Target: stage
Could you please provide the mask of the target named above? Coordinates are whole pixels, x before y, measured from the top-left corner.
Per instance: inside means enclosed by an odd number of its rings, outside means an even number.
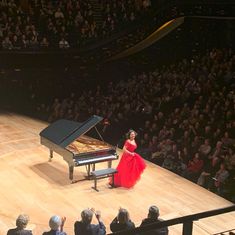
[[[179,176],[149,162],[147,162],[147,167],[140,180],[133,189],[115,188],[109,189],[107,178],[98,181],[98,185],[99,193],[92,189],[93,184],[93,180],[83,180],[86,173],[85,167],[76,167],[74,171],[74,178],[79,181],[72,185],[68,177],[68,166],[61,156],[54,154],[53,160],[49,163],[49,150],[40,144],[39,132],[49,124],[24,116],[8,113],[0,112],[0,171],[1,179],[0,186],[1,190],[0,197],[1,204],[0,211],[0,234],[5,234],[8,229],[15,226],[15,220],[18,215],[22,213],[27,213],[30,217],[30,223],[28,227],[33,229],[33,235],[41,235],[43,231],[49,230],[48,223],[49,218],[55,214],[68,217],[64,229],[68,235],[73,235],[73,226],[75,221],[80,218],[80,213],[84,208],[93,207],[100,211],[108,232],[110,232],[109,225],[112,220],[116,215],[119,207],[123,207],[129,210],[132,221],[138,226],[143,218],[147,217],[148,207],[151,205],[156,205],[160,208],[161,218],[168,219],[214,209],[226,207],[232,205],[232,203],[202,188]],[[225,231],[234,228],[235,212],[217,216],[195,222],[193,228],[193,234],[196,235],[212,234]],[[182,235],[182,225],[169,227],[170,234]],[[107,163],[96,164],[97,170],[106,167]],[[114,161],[113,166],[117,165],[118,161]]]

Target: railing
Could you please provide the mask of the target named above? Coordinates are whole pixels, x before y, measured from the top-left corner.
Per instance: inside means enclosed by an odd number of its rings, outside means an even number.
[[[227,234],[231,235],[235,235],[235,229],[231,229],[233,230],[228,230],[221,232],[213,234],[214,235],[223,235]]]
[[[196,221],[205,218],[221,214],[228,213],[234,211],[235,211],[235,205],[229,207],[203,212],[194,214],[176,218],[164,221],[160,223],[155,223],[147,225],[142,227],[138,227],[134,229],[126,231],[112,233],[108,235],[127,235],[140,234],[144,234],[144,232],[150,231],[158,228],[167,227],[178,224],[183,224],[183,228],[182,235],[192,235],[193,233],[193,221]]]

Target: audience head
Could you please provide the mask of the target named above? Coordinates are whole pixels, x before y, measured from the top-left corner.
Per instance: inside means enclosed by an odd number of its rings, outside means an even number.
[[[149,207],[148,218],[158,218],[160,214],[159,212],[159,208],[157,206],[153,205]]]
[[[205,145],[209,145],[210,144],[210,140],[209,139],[205,139],[204,142]]]
[[[21,216],[20,214],[16,220],[16,224],[17,228],[21,229],[21,230],[25,228],[26,228],[27,225],[29,221],[29,216],[24,214],[21,214]]]
[[[90,224],[92,220],[93,214],[93,213],[90,209],[86,209],[82,211],[81,214],[82,222],[85,224]]]
[[[223,144],[221,141],[217,141],[216,145],[216,149],[221,149],[221,148]]]
[[[220,170],[226,170],[226,165],[223,161],[220,165]]]
[[[56,215],[55,215],[51,217],[49,221],[49,226],[51,229],[52,230],[58,230],[61,225],[62,222],[60,217]]]
[[[124,224],[129,221],[130,218],[129,213],[126,209],[122,208],[120,208],[118,213],[117,218],[119,222],[119,223]]]

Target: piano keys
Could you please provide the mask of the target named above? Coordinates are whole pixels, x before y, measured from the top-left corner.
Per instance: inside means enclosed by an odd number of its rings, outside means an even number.
[[[91,166],[93,171],[95,168],[95,164],[101,162],[108,162],[108,167],[111,167],[112,160],[119,159],[115,147],[103,141],[84,135],[86,133],[104,118],[94,115],[86,121],[82,123],[80,123],[63,119],[57,121],[51,124],[40,132],[40,136],[41,144],[49,148],[50,152],[50,156],[49,160],[52,160],[53,156],[53,151],[57,153],[62,156],[64,160],[68,163],[69,169],[69,179],[73,182],[74,167],[81,166],[86,166],[88,178],[91,176]]]

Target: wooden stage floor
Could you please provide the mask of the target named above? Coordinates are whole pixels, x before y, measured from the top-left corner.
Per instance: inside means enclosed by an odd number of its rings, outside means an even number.
[[[48,230],[48,221],[49,217],[55,214],[66,216],[67,220],[65,226],[65,230],[69,235],[73,235],[73,225],[76,219],[80,219],[80,213],[84,208],[92,207],[101,210],[103,220],[109,233],[109,224],[115,216],[120,206],[128,209],[131,217],[137,227],[142,219],[146,217],[149,205],[157,205],[160,209],[162,219],[168,219],[190,214],[228,206],[233,204],[232,203],[168,171],[147,161],[147,167],[140,180],[133,189],[128,189],[121,188],[109,189],[107,179],[102,179],[98,181],[99,192],[94,191],[91,187],[93,186],[93,181],[84,180],[74,184],[71,184],[68,178],[68,166],[61,156],[55,154],[52,162],[48,162],[49,153],[47,148],[43,147],[40,143],[39,132],[49,124],[28,117],[15,114],[0,112],[0,174],[1,178],[0,185],[0,200],[1,204],[0,211],[0,234],[5,234],[8,229],[15,226],[15,218],[21,213],[27,213],[30,217],[30,221],[29,228],[33,229],[33,234],[40,235],[43,231]],[[234,228],[235,212],[226,214],[202,220],[194,223],[194,235],[213,234]],[[74,173],[75,179],[83,179],[85,174],[85,167],[76,167]],[[180,235],[182,230],[182,225],[170,226],[170,234]],[[103,169],[105,163],[97,164],[97,169]],[[116,165],[118,161],[112,163]]]

